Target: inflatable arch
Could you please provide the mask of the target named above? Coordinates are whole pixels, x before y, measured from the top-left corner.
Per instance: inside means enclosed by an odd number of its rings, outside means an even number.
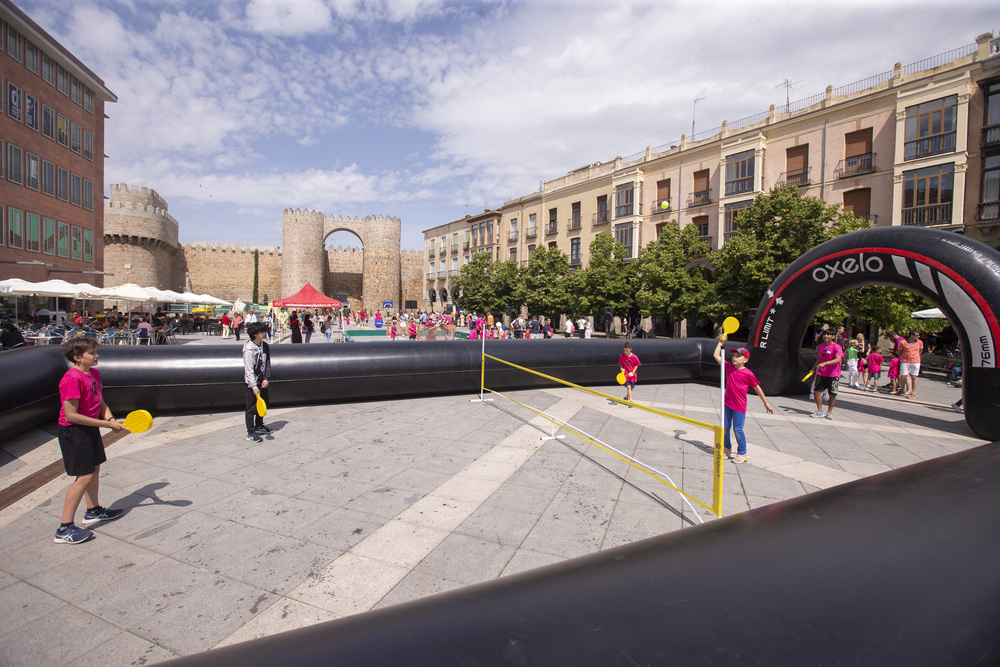
[[[800,354],[802,336],[815,315],[829,300],[846,291],[870,285],[887,285],[900,287],[919,294],[941,309],[961,339],[964,368],[964,404],[966,421],[977,434],[988,440],[1000,440],[1000,366],[997,355],[1000,342],[1000,253],[989,247],[950,232],[920,228],[891,227],[862,230],[827,241],[801,256],[782,272],[763,296],[750,332],[752,367],[766,393],[790,393],[802,390],[802,376],[808,370]]]

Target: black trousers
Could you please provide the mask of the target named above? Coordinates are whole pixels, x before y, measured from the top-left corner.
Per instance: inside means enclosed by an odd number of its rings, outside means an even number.
[[[253,391],[249,387],[245,387],[246,393],[246,407],[245,420],[248,433],[258,427],[263,425],[263,418],[257,413],[256,404],[256,397]],[[265,404],[270,404],[268,387],[260,390],[260,395],[264,400]]]

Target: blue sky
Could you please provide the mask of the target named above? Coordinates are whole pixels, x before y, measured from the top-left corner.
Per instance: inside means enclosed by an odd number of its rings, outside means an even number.
[[[403,248],[422,248],[422,230],[535,191],[540,182],[585,165],[672,142],[691,129],[693,100],[698,97],[696,130],[705,130],[785,102],[781,80],[796,82],[789,96],[793,101],[891,69],[896,61],[908,63],[972,43],[977,35],[1000,29],[1000,15],[991,1],[967,0],[950,7],[943,2],[859,0],[788,2],[632,0],[514,1],[364,0],[14,0],[20,7],[102,78],[120,101],[106,106],[106,183],[124,182],[156,188],[180,223],[180,241],[280,245],[283,208],[308,208],[339,216],[391,215],[403,220]],[[332,244],[361,245],[353,237],[337,235]]]

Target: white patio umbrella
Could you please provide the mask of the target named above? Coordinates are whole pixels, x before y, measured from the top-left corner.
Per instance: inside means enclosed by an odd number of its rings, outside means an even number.
[[[17,278],[10,278],[0,282],[0,294],[6,294],[14,296],[25,295],[30,295],[34,294],[33,289],[36,284]],[[18,304],[15,298],[15,320],[18,320]]]
[[[87,298],[96,299],[126,301],[126,314],[131,312],[130,304],[133,301],[145,303],[156,301],[157,297],[144,288],[136,284],[128,283],[113,287],[101,289],[87,295]]]

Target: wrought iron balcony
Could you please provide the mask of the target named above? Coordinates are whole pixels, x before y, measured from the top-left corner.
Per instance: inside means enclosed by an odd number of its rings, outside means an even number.
[[[625,205],[615,206],[615,218],[627,217],[633,215],[634,208],[634,204],[629,204]]]
[[[987,202],[978,204],[975,216],[975,220],[981,222],[990,222],[992,223],[1000,221],[1000,201],[996,201],[992,202]]]
[[[458,276],[459,274],[459,269],[451,269],[450,272],[450,276]]]
[[[660,199],[654,200],[652,209],[650,213],[655,215],[656,214],[666,213],[670,211],[671,201],[671,197]],[[662,206],[665,202],[666,207]]]
[[[573,230],[580,229],[581,225],[581,217],[579,213],[576,213],[567,220],[567,230]]]
[[[707,189],[705,190],[695,191],[689,196],[688,203],[689,207],[693,207],[712,204],[711,189]]]
[[[509,241],[517,241],[518,239],[518,231],[515,229],[509,231],[508,238]]]
[[[439,255],[441,256],[445,256],[447,254],[447,250],[446,246],[442,246],[439,251]]]
[[[607,224],[609,220],[608,219],[607,210],[602,212],[598,212],[593,214],[592,219],[592,224],[596,226],[597,225]]]
[[[427,280],[432,282],[435,278],[435,272],[430,270],[427,274]]]
[[[457,243],[453,243],[451,247],[451,252],[453,253],[457,253],[458,251],[458,243],[456,242]]]
[[[526,232],[526,238],[530,239],[532,238],[536,238],[537,234],[537,228],[533,227],[529,227]]]
[[[956,147],[956,132],[951,132],[921,138],[914,140],[905,142],[904,147],[904,160],[910,160],[955,151]]]
[[[710,249],[713,247],[712,242],[713,237],[710,235],[699,235],[698,240],[707,244]]]
[[[731,232],[724,232],[723,241],[724,244],[733,238],[738,232],[734,231],[729,231]]]
[[[447,275],[447,270],[443,270],[438,272],[438,278],[441,279],[445,279]]]
[[[807,168],[794,171],[789,171],[781,174],[778,182],[786,185],[802,187],[810,184],[810,169],[808,166]]]
[[[981,147],[986,147],[1000,145],[1000,124],[994,124],[983,127],[980,143]]]
[[[580,266],[582,262],[580,253],[571,254],[569,261],[571,266]]]
[[[557,233],[558,229],[557,222],[555,221],[550,221],[547,226],[546,230],[546,234],[551,235]]]
[[[464,250],[468,250],[470,247],[470,243],[469,241],[465,241],[464,244]]]
[[[952,224],[952,203],[942,204],[902,209],[902,225],[923,226],[946,225]]]
[[[850,157],[840,161],[837,166],[836,172],[839,179],[848,178],[876,171],[876,153],[866,153],[859,155]]]
[[[727,181],[725,185],[725,192],[726,196],[734,195],[753,191],[754,187],[754,177],[750,177],[737,179],[731,181]]]

